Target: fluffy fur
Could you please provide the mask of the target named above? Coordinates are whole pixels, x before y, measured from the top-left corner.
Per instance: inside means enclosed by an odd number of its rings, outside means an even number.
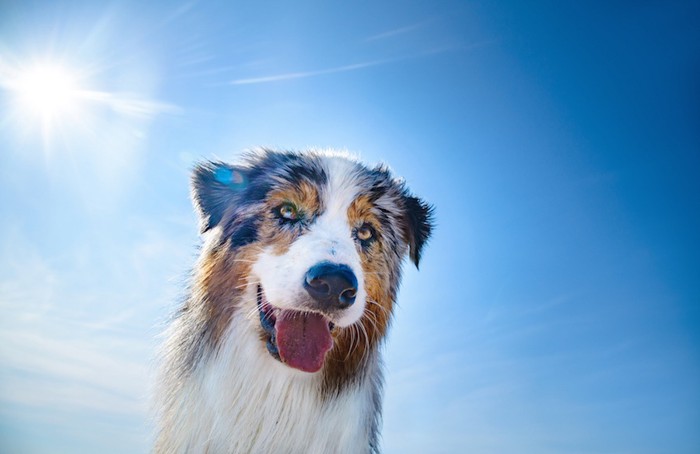
[[[431,230],[432,207],[410,194],[403,182],[392,177],[386,166],[369,168],[345,154],[315,151],[302,153],[261,150],[245,157],[238,165],[209,161],[194,168],[191,193],[201,220],[203,243],[184,304],[171,323],[163,349],[157,406],[159,431],[154,451],[161,453],[201,452],[216,453],[349,453],[378,452],[383,378],[379,347],[388,329],[400,279],[403,257],[409,255],[416,267]],[[325,322],[333,342],[319,370],[305,371],[286,359],[279,340],[282,313]],[[357,278],[357,288],[349,307],[322,308],[314,302],[304,284],[310,269],[319,263],[340,264]]]

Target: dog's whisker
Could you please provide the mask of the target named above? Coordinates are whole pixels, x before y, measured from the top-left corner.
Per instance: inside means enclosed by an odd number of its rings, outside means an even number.
[[[374,305],[380,310],[387,316],[390,316],[391,314],[389,310],[377,302],[372,300],[369,300],[368,298],[367,302]]]
[[[358,324],[353,324],[352,327],[352,346],[349,350],[348,353],[348,357],[346,357],[346,360],[353,353],[355,349],[359,344],[359,331],[357,325]]]
[[[364,314],[366,314],[367,319],[372,325],[375,331],[379,331],[378,322],[376,318],[376,315],[370,311],[366,308],[364,312]]]
[[[365,357],[370,348],[370,341],[369,336],[363,324],[359,322],[359,326],[365,338],[365,348],[362,349],[362,355],[360,360],[360,364],[364,364]]]
[[[353,330],[352,331],[353,337],[353,341],[352,348],[350,351],[351,354],[359,344],[359,330],[356,324],[352,326]]]
[[[347,361],[352,351],[354,342],[354,333],[352,327],[352,326],[349,327],[345,329],[347,329],[346,333],[347,331],[346,337],[347,335],[350,339],[350,344],[348,348],[345,356],[343,360],[343,363]]]
[[[246,319],[253,320],[259,318],[259,310],[257,306],[248,311],[245,316]]]
[[[251,286],[256,286],[260,284],[262,282],[258,281],[250,281],[239,285],[232,288],[234,290],[238,290]]]

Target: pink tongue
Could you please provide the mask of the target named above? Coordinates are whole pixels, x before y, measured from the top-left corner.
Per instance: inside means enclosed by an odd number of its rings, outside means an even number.
[[[306,372],[316,372],[322,368],[326,352],[332,348],[333,343],[327,319],[320,314],[312,313],[305,313],[296,311],[284,310],[279,313],[275,324],[276,332],[276,341],[279,353],[283,362],[290,366]]]

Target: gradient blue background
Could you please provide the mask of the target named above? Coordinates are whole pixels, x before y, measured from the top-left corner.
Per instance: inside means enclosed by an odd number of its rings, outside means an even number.
[[[407,266],[395,321],[386,349],[387,378],[383,445],[386,453],[699,453],[700,443],[700,8],[697,2],[253,2],[22,2],[0,3],[0,433],[0,452],[147,452],[149,445],[148,399],[156,338],[179,296],[197,244],[196,220],[188,199],[188,172],[202,158],[234,159],[243,150],[260,145],[283,148],[334,147],[359,152],[366,162],[385,161],[437,209],[437,227],[418,272]],[[86,103],[82,116],[58,124],[47,138],[37,123],[17,115],[7,80],[24,64],[49,59],[80,71],[82,85],[113,95],[121,104]]]

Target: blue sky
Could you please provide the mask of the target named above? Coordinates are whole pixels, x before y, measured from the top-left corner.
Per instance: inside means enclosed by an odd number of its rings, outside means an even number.
[[[597,5],[556,2],[268,2],[22,2],[0,5],[0,371],[0,452],[148,452],[149,440],[147,401],[158,333],[178,299],[197,244],[196,220],[188,198],[188,173],[194,161],[204,158],[234,159],[243,150],[261,145],[281,148],[332,147],[356,151],[368,162],[385,161],[437,209],[437,228],[418,272],[407,266],[395,320],[386,349],[387,382],[383,442],[386,453],[695,453],[700,451],[700,165],[700,8],[691,2],[601,2]],[[51,117],[27,107],[17,88],[34,66],[51,64],[67,71],[79,93]]]

